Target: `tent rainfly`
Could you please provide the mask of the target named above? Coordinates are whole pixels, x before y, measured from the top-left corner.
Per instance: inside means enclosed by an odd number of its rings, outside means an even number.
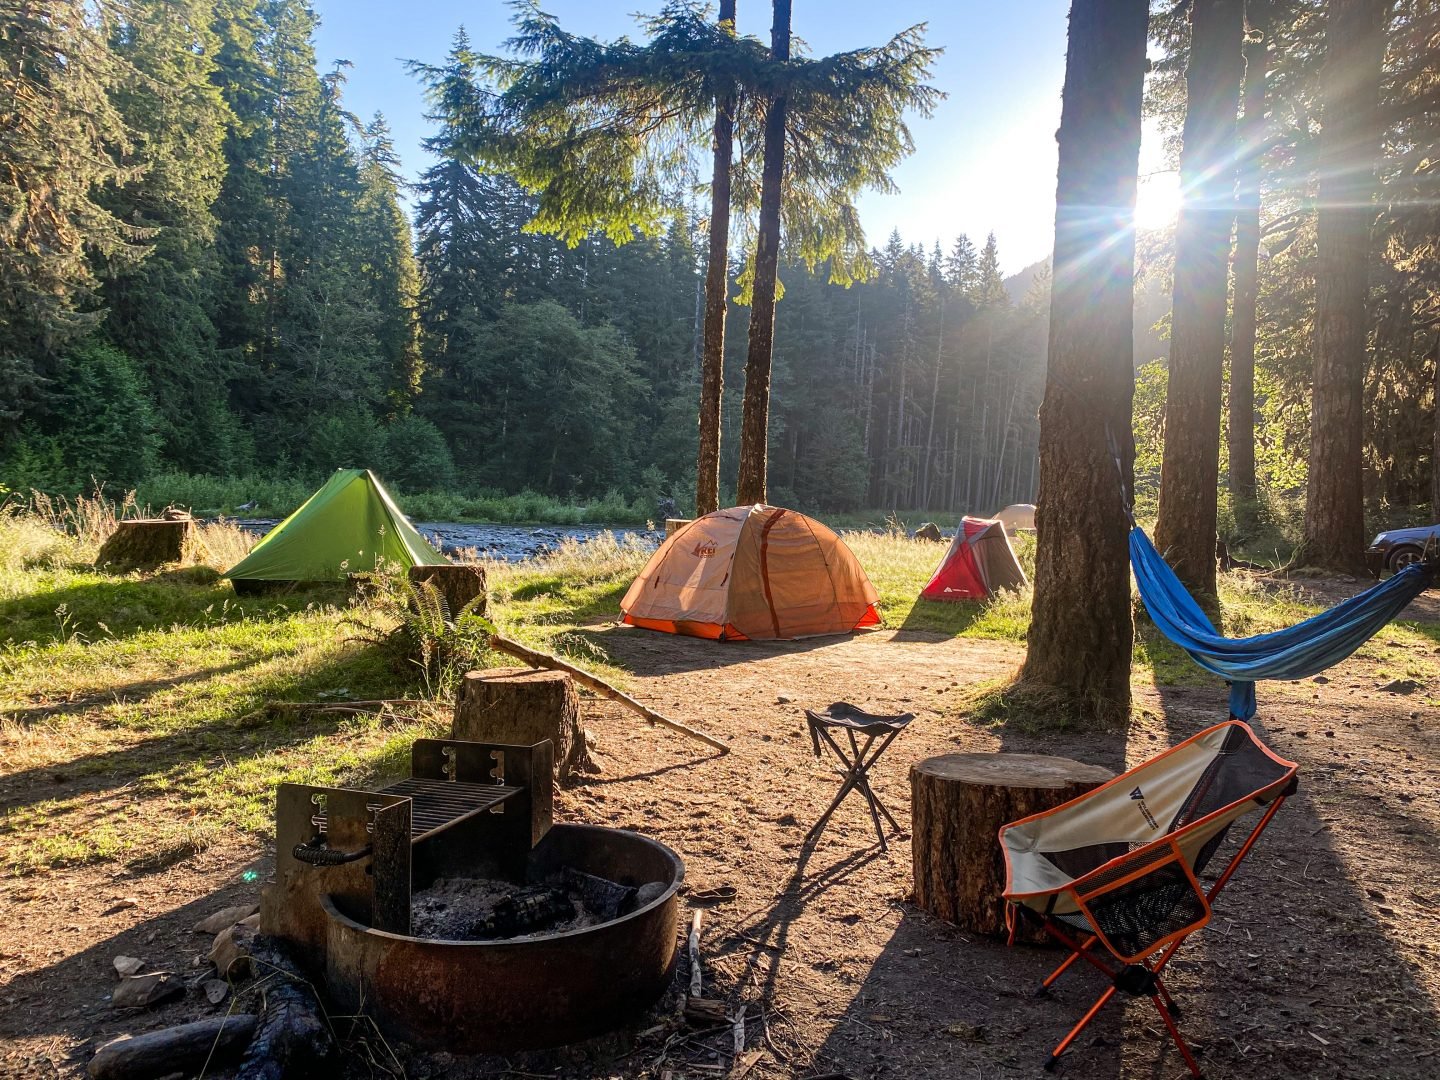
[[[955,536],[940,565],[921,593],[923,600],[956,600],[986,598],[999,589],[1020,588],[1027,581],[1010,545],[1004,526],[998,520],[967,517],[963,517]]]
[[[362,469],[339,469],[322,488],[262,538],[247,556],[225,574],[240,591],[259,583],[328,581],[345,579],[349,573],[372,571],[381,562],[407,568],[417,565],[442,565],[449,561],[435,552],[399,509],[373,472]]]
[[[669,536],[632,584],[620,604],[624,623],[651,629],[718,640],[785,639],[844,633],[879,625],[878,594],[851,551],[830,528],[797,512],[758,504],[721,510],[692,521]]]

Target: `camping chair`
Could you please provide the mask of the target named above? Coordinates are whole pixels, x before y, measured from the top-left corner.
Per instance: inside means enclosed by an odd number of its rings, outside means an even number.
[[[1209,923],[1213,903],[1296,784],[1297,765],[1273,755],[1244,723],[1231,720],[1202,731],[1141,766],[1061,806],[1003,826],[999,835],[1008,873],[1004,895],[1013,929],[1016,914],[1036,922],[1071,953],[1042,983],[1042,995],[1079,959],[1103,971],[1113,982],[1050,1055],[1044,1066],[1048,1071],[1117,992],[1149,997],[1194,1077],[1201,1073],[1175,1022],[1179,1012],[1160,976],[1185,937]],[[1197,880],[1235,822],[1249,812],[1264,810],[1208,891]]]
[[[868,713],[846,702],[834,702],[821,711],[805,710],[815,756],[820,759],[822,742],[828,746],[844,767],[836,770],[845,778],[838,794],[807,835],[806,842],[817,839],[835,810],[851,791],[858,791],[866,799],[882,851],[889,851],[880,818],[881,814],[898,833],[903,830],[875,794],[868,781],[868,772],[901,731],[915,719],[914,714],[884,715]],[[831,729],[843,730],[848,738],[848,751],[831,735]],[[857,740],[857,734],[865,738],[863,745]]]

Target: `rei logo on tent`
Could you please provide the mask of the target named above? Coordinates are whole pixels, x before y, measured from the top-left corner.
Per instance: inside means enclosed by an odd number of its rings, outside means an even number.
[[[1152,830],[1158,830],[1159,826],[1149,809],[1145,801],[1142,789],[1137,786],[1129,795],[1130,799],[1137,802],[1140,810],[1149,826]]]
[[[692,551],[692,555],[698,558],[708,558],[713,556],[717,550],[717,541],[709,537],[705,537],[700,540]]]

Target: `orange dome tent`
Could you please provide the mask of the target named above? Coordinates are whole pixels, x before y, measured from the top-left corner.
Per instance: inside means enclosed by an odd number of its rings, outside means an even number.
[[[759,504],[721,510],[689,522],[666,540],[631,585],[620,605],[625,623],[650,629],[721,640],[784,639],[843,633],[879,625],[876,590],[848,547],[826,526],[794,511]]]

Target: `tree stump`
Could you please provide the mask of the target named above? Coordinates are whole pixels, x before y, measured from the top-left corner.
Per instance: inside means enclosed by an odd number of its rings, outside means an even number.
[[[561,672],[513,667],[471,671],[464,676],[458,695],[452,733],[456,739],[529,746],[548,738],[554,744],[557,779],[569,784],[578,773],[599,771],[590,755],[590,737],[580,724],[579,696],[569,676]]]
[[[483,616],[485,612],[486,575],[483,566],[469,564],[448,564],[440,565],[412,566],[409,570],[409,581],[416,587],[426,582],[435,586],[444,598],[452,619],[457,618],[465,606],[477,598],[481,598],[475,609],[475,613]]]
[[[95,559],[95,566],[118,570],[151,569],[167,563],[185,563],[198,561],[204,551],[194,519],[188,515],[171,518],[126,520],[118,522],[115,531],[102,545]]]
[[[1108,769],[1059,757],[1012,753],[976,753],[935,756],[911,767],[914,902],[925,911],[976,933],[998,937],[1006,934],[1004,901],[1005,865],[997,834],[1003,824],[1055,807],[1114,778]],[[1016,939],[1038,943],[1047,940],[1039,930],[1022,923]]]

